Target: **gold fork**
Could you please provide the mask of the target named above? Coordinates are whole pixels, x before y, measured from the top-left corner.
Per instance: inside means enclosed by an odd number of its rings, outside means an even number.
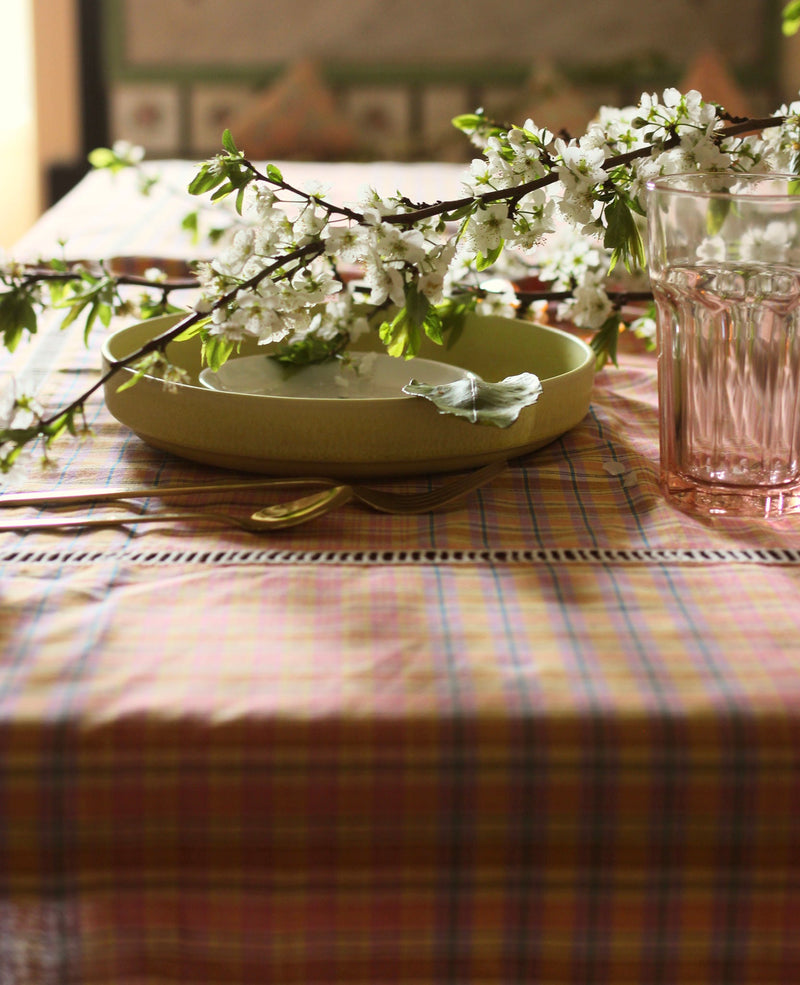
[[[263,482],[238,483],[221,486],[147,487],[143,489],[85,490],[81,493],[62,492],[41,496],[22,494],[0,498],[0,505],[62,505],[83,502],[121,502],[126,498],[153,494],[162,495],[186,494],[189,490],[206,492],[267,486],[325,484],[326,488],[313,494],[262,508],[247,518],[239,518],[217,511],[192,511],[143,513],[134,517],[83,517],[22,519],[0,524],[0,532],[87,527],[108,527],[136,523],[145,523],[185,520],[201,520],[259,532],[295,526],[319,516],[350,500],[354,499],[378,511],[396,514],[416,514],[429,512],[455,502],[491,480],[506,467],[506,460],[497,460],[482,468],[459,477],[430,490],[417,493],[393,492],[362,485],[340,485],[329,479],[267,480]]]

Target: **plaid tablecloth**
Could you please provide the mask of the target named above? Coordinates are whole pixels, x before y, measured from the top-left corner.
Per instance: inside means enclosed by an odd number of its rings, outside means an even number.
[[[658,493],[655,374],[652,356],[633,355],[598,375],[590,414],[577,428],[540,452],[519,460],[460,509],[434,516],[390,518],[349,505],[314,524],[270,537],[182,526],[0,536],[0,983],[145,985],[225,983],[479,983],[555,985],[786,985],[800,979],[800,521],[700,523],[669,508]],[[21,246],[46,250],[69,231],[75,256],[106,252],[177,252],[159,195],[141,203],[127,185],[95,174],[39,225]],[[203,482],[222,474],[147,448],[94,403],[91,441],[63,445],[46,473],[33,452],[0,481],[1,490],[102,483]],[[13,358],[48,404],[80,392],[98,365],[96,347],[85,352],[79,337],[50,334]],[[406,479],[397,488],[425,488],[437,479]]]

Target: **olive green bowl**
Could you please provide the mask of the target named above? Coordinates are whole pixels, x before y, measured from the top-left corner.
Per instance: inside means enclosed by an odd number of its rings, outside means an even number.
[[[346,478],[378,477],[443,472],[480,466],[498,457],[516,457],[546,445],[579,423],[588,412],[594,373],[594,353],[586,343],[569,333],[523,321],[496,317],[471,316],[448,347],[426,341],[419,356],[456,365],[492,382],[527,371],[539,376],[543,390],[536,404],[524,408],[515,422],[504,430],[440,413],[430,401],[410,396],[368,399],[283,397],[209,390],[197,381],[202,367],[199,338],[168,346],[169,359],[189,373],[189,384],[169,385],[148,374],[127,390],[118,389],[133,373],[121,368],[105,385],[105,400],[113,416],[151,446],[191,460],[230,469],[276,475],[321,475]],[[130,325],[107,338],[102,351],[104,370],[177,322],[173,316]],[[381,351],[379,341],[371,337],[359,344],[358,349]],[[255,345],[243,347],[240,356],[269,351]],[[413,359],[408,362],[408,380],[415,376]]]

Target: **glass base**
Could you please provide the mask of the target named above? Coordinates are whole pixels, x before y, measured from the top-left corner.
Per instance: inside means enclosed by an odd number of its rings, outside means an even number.
[[[661,485],[667,501],[682,511],[700,516],[727,516],[758,519],[771,519],[800,514],[800,482],[773,487],[741,486],[710,484],[689,481],[683,476],[662,472]]]

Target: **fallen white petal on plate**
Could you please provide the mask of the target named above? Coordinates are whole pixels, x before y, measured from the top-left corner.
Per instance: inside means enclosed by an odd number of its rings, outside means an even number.
[[[542,388],[539,378],[530,372],[508,377],[497,383],[490,383],[471,373],[464,378],[448,384],[430,385],[412,379],[403,389],[404,393],[425,398],[434,403],[441,413],[462,417],[472,422],[506,428],[514,422],[523,408],[535,403],[541,394]]]

